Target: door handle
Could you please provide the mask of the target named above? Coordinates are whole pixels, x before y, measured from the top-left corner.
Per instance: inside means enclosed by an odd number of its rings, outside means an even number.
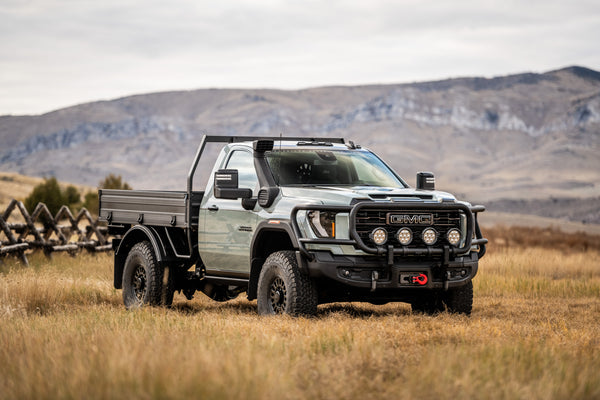
[[[212,205],[208,207],[208,210],[211,211],[218,211],[219,209],[219,207],[215,205]]]

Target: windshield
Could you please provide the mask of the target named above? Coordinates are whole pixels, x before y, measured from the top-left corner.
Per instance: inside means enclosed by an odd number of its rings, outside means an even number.
[[[370,152],[345,150],[333,151],[311,150],[294,150],[279,150],[266,153],[267,160],[277,184],[281,186],[305,185],[348,186],[407,187],[380,159]]]

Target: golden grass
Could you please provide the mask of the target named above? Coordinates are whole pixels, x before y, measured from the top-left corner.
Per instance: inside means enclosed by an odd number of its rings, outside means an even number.
[[[482,263],[475,284],[475,305],[471,318],[443,313],[435,316],[413,315],[408,304],[371,305],[362,303],[322,305],[316,318],[257,317],[254,304],[241,297],[227,303],[216,303],[199,294],[191,303],[177,294],[173,309],[149,308],[126,312],[121,302],[121,292],[111,288],[112,260],[109,255],[56,256],[52,261],[32,256],[29,270],[18,265],[7,259],[0,277],[0,398],[99,398],[306,399],[445,399],[468,398],[499,399],[588,399],[600,397],[600,252],[568,253],[546,249],[491,250]]]
[[[42,178],[31,177],[9,172],[0,172],[0,212],[3,212],[13,198],[23,201],[30,193],[36,185],[43,182]]]
[[[35,186],[44,182],[43,178],[22,175],[11,172],[4,172],[0,171],[0,212],[3,212],[9,204],[12,199],[16,199],[22,201],[30,194]],[[60,185],[63,190],[70,185],[74,186],[83,194],[84,194],[90,191],[96,191],[97,189],[89,186],[59,182]]]
[[[491,246],[496,249],[503,248],[508,248],[513,249],[516,247],[524,248],[541,247],[551,249],[560,250],[563,252],[584,252],[588,250],[593,250],[600,251],[600,235],[583,231],[575,232],[565,232],[555,227],[545,227],[547,228],[521,226],[517,227],[513,226],[509,227],[501,225],[483,229],[484,236],[489,239]],[[599,226],[594,225],[595,229]]]

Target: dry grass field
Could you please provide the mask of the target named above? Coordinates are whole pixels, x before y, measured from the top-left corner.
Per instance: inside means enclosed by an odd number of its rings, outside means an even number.
[[[52,261],[34,254],[30,268],[23,268],[13,259],[6,259],[0,274],[0,399],[121,399],[184,398],[215,399],[449,399],[468,398],[495,399],[600,399],[600,252],[597,247],[572,251],[539,247],[511,249],[503,244],[499,233],[494,239],[498,243],[481,262],[480,274],[476,278],[474,308],[471,318],[444,313],[433,316],[412,314],[407,304],[370,305],[361,303],[322,305],[316,318],[257,317],[254,304],[241,297],[228,303],[216,303],[199,294],[189,303],[179,294],[172,309],[146,308],[127,312],[122,305],[121,292],[112,289],[112,260],[110,254],[78,256],[56,255]]]
[[[43,178],[31,177],[9,172],[4,172],[0,171],[0,212],[3,212],[13,198],[23,201],[31,192],[35,186],[43,182]]]
[[[3,212],[9,204],[12,199],[16,199],[22,201],[30,194],[35,186],[44,182],[43,178],[28,176],[10,172],[0,171],[0,212]],[[70,185],[74,186],[83,194],[90,191],[95,191],[96,188],[82,185],[59,182],[62,189],[64,189]]]

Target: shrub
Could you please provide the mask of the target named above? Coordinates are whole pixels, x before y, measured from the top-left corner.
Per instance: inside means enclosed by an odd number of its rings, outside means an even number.
[[[39,202],[45,203],[51,213],[55,215],[64,204],[71,206],[80,202],[80,195],[78,191],[74,186],[69,186],[63,193],[55,177],[45,178],[43,183],[36,185],[30,195],[25,199],[24,204],[27,210],[32,213]]]
[[[70,185],[65,189],[64,196],[65,204],[69,205],[70,206],[79,204],[81,201],[81,196],[77,188],[72,185]]]
[[[109,174],[103,180],[99,182],[99,189],[112,189],[131,190],[132,188],[129,184],[123,181],[121,175]],[[97,192],[89,192],[85,194],[83,206],[91,213],[97,215],[99,211],[99,201]]]
[[[96,215],[98,214],[99,204],[99,200],[97,192],[87,192],[84,197],[84,201],[83,206],[85,208],[92,214]]]
[[[99,188],[108,189],[113,189],[132,190],[131,186],[127,183],[123,181],[121,175],[108,174],[104,179],[104,180],[99,183]]]

